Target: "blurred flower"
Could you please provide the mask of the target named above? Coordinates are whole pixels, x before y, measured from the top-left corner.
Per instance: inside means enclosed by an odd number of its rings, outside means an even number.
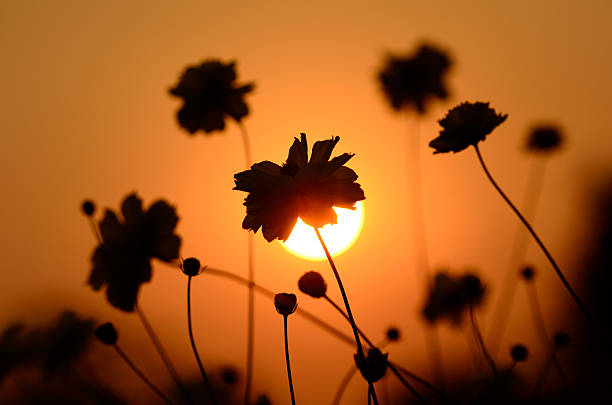
[[[299,280],[298,285],[299,289],[304,293],[314,298],[320,298],[325,296],[327,288],[326,282],[320,274],[320,273],[313,271],[306,272]]]
[[[477,143],[485,140],[486,136],[495,128],[506,120],[507,114],[497,114],[494,109],[489,107],[489,103],[479,102],[474,103],[464,102],[451,109],[439,123],[443,128],[439,136],[430,142],[429,146],[437,150],[433,154],[451,152],[458,152],[466,148],[471,145],[476,146]]]
[[[179,265],[184,274],[191,277],[199,275],[205,269],[202,268],[199,260],[195,258],[187,258]]]
[[[12,324],[5,329],[0,337],[0,384],[4,377],[8,375],[11,371],[19,366],[25,365],[30,359],[30,353],[27,347],[23,344],[24,328],[21,324]]]
[[[550,125],[542,125],[533,128],[527,139],[527,148],[529,151],[546,153],[559,148],[562,142],[562,137],[560,131],[557,127]]]
[[[528,350],[524,345],[520,344],[517,344],[512,347],[510,352],[511,356],[515,361],[520,362],[524,361],[527,359],[528,355]]]
[[[275,307],[278,313],[282,315],[287,316],[295,312],[297,305],[297,298],[295,294],[287,293],[279,293],[275,295],[274,302]]]
[[[271,405],[271,401],[269,399],[266,395],[260,395],[256,400],[254,403],[254,405]]]
[[[121,222],[113,211],[107,209],[99,225],[102,241],[92,256],[93,265],[88,282],[94,290],[99,290],[106,284],[106,296],[111,305],[123,311],[133,311],[141,284],[151,279],[151,258],[157,258],[168,263],[177,258],[181,241],[174,231],[178,218],[173,207],[163,200],[155,201],[145,212],[142,207],[142,200],[135,194],[131,194],[122,201],[121,211],[125,221]]]
[[[358,177],[355,172],[343,165],[354,155],[346,153],[329,160],[333,149],[339,140],[339,136],[328,140],[315,142],[309,161],[306,135],[302,132],[300,140],[296,138],[289,151],[287,161],[281,166],[269,161],[264,161],[253,165],[251,169],[234,175],[235,183],[234,189],[250,193],[243,204],[247,207],[247,214],[242,224],[242,228],[256,232],[261,228],[265,239],[270,242],[276,239],[287,240],[299,217],[310,226],[321,227],[326,224],[337,222],[337,216],[332,206],[353,209],[356,202],[366,198],[359,184],[354,182]]]
[[[396,327],[389,327],[386,332],[386,336],[388,341],[393,342],[398,341],[400,337],[400,332],[398,328]]]
[[[108,322],[98,327],[95,331],[95,335],[98,339],[98,340],[107,345],[115,345],[118,339],[118,334],[114,326],[109,322]]]
[[[569,346],[571,341],[570,337],[567,333],[563,332],[558,332],[553,336],[553,340],[554,344],[556,350],[560,350],[564,349]]]
[[[207,134],[217,130],[223,130],[225,126],[225,116],[229,116],[238,122],[248,114],[248,107],[242,98],[245,94],[251,92],[254,87],[252,83],[238,86],[236,82],[235,62],[226,63],[216,60],[208,60],[197,66],[189,66],[182,75],[177,85],[170,90],[170,94],[183,99],[184,103],[177,114],[179,125],[192,134],[201,129]]]
[[[85,216],[92,217],[95,211],[95,204],[90,200],[85,200],[82,204],[81,209]]]
[[[378,348],[370,348],[364,360],[362,356],[355,354],[354,357],[356,364],[362,375],[367,381],[372,383],[381,379],[384,375],[387,369],[388,363],[388,353],[383,354]]]
[[[404,58],[389,56],[385,66],[378,76],[384,91],[392,107],[396,110],[414,108],[418,114],[425,114],[426,105],[429,100],[434,98],[445,99],[448,93],[443,79],[451,64],[449,57],[446,53],[430,45],[422,44],[415,54]]]
[[[238,371],[234,368],[230,366],[224,366],[220,371],[221,380],[227,385],[234,385],[238,383],[239,379],[239,375]]]
[[[458,277],[452,277],[442,271],[435,275],[433,287],[430,292],[423,310],[423,314],[426,320],[432,323],[441,318],[447,318],[453,323],[457,325],[461,323],[464,311],[468,309],[470,305],[475,306],[479,305],[484,297],[485,289],[479,278],[469,273]]]
[[[525,266],[521,271],[521,275],[525,281],[530,281],[534,279],[535,273],[534,269],[530,266]]]

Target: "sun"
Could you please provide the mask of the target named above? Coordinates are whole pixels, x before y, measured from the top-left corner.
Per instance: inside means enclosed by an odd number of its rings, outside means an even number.
[[[331,255],[335,256],[340,254],[347,250],[354,242],[358,236],[362,228],[364,220],[364,210],[362,201],[355,203],[355,210],[333,207],[337,214],[337,224],[329,224],[322,227],[320,231],[322,237],[326,244]],[[285,242],[281,242],[284,248],[293,254],[302,258],[310,260],[321,260],[326,258],[325,254],[321,246],[313,228],[305,224],[300,218],[296,224],[289,237]]]

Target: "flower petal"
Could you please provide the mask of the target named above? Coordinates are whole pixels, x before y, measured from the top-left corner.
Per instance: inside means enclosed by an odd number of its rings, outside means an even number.
[[[132,223],[138,221],[142,217],[143,213],[142,204],[142,200],[134,193],[129,195],[124,199],[122,203],[121,210],[123,216],[127,223]]]
[[[335,145],[339,142],[340,138],[337,136],[329,140],[321,141],[317,141],[313,146],[312,152],[309,164],[316,164],[321,163],[328,162]]]
[[[294,177],[298,171],[306,166],[308,162],[308,150],[306,136],[303,132],[300,135],[300,139],[294,138],[294,142],[290,148],[287,160],[282,167],[282,173],[289,176]]]
[[[114,212],[107,209],[105,212],[103,219],[99,222],[99,226],[100,232],[102,238],[105,242],[113,239],[119,236],[122,230],[122,226],[116,216]]]

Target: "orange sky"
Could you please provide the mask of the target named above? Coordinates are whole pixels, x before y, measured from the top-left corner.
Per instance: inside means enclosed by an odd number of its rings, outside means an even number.
[[[211,57],[236,60],[240,81],[255,81],[257,90],[247,98],[252,112],[244,121],[252,137],[254,160],[283,161],[294,136],[306,131],[310,141],[340,135],[337,151],[357,154],[350,162],[366,194],[366,219],[362,234],[353,247],[337,259],[358,322],[377,341],[389,324],[400,325],[406,339],[391,351],[395,359],[428,375],[418,314],[422,289],[415,282],[411,249],[410,203],[406,172],[407,138],[415,128],[414,118],[391,113],[374,78],[387,52],[409,52],[424,38],[450,51],[454,63],[449,82],[452,94],[448,102],[436,104],[420,125],[428,247],[431,265],[458,271],[476,267],[493,290],[508,260],[508,246],[514,235],[517,221],[483,176],[472,151],[434,157],[425,144],[438,133],[437,119],[460,100],[483,100],[510,117],[480,147],[496,179],[520,203],[530,162],[521,149],[527,128],[536,121],[559,122],[567,136],[565,149],[550,159],[536,227],[570,279],[574,280],[589,224],[584,224],[589,193],[612,169],[611,79],[612,9],[606,1],[569,2],[409,1],[368,2],[355,0],[292,2],[158,2],[4,1],[0,6],[1,91],[0,221],[3,268],[0,278],[0,326],[19,318],[31,322],[52,317],[64,307],[115,321],[123,331],[124,345],[160,381],[166,377],[143,333],[135,318],[118,312],[84,284],[95,239],[77,208],[85,196],[116,210],[123,195],[136,190],[148,203],[161,196],[177,206],[183,256],[197,256],[207,264],[246,276],[246,233],[241,228],[244,194],[232,190],[233,174],[244,169],[240,132],[232,122],[221,135],[188,137],[176,124],[174,114],[180,104],[166,94],[186,65]],[[204,360],[212,366],[226,363],[244,365],[246,289],[205,275],[194,281],[195,327]],[[339,380],[352,361],[350,349],[297,317],[289,322],[297,402],[329,402],[336,387],[323,382]],[[158,264],[152,283],[142,287],[141,304],[156,324],[185,376],[197,372],[187,344],[184,304],[185,278],[178,272]],[[282,347],[282,320],[267,299],[257,299],[256,391],[267,391],[276,403],[288,402]],[[339,298],[326,262],[304,262],[256,235],[257,282],[275,291],[297,291],[297,278],[307,270],[319,270],[329,282],[331,294]],[[532,247],[528,259],[542,269],[540,283],[546,287],[545,317],[553,322],[559,311],[576,310],[539,251]],[[443,330],[449,362],[468,360],[463,332]],[[300,305],[351,332],[324,303],[299,295]],[[365,385],[354,383],[346,397],[365,398]],[[533,339],[533,331],[515,328],[515,340]]]

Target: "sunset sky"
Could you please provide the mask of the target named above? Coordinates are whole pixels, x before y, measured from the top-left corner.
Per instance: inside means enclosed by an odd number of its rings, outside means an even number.
[[[238,82],[255,82],[255,91],[246,98],[251,113],[243,121],[251,137],[254,161],[284,162],[294,137],[305,131],[310,142],[340,136],[335,153],[356,153],[347,165],[356,171],[366,196],[364,229],[352,248],[336,259],[358,323],[377,342],[390,324],[400,326],[404,340],[389,349],[394,360],[429,377],[420,313],[424,290],[415,273],[411,228],[412,197],[406,160],[419,127],[428,254],[432,267],[457,273],[473,268],[488,286],[488,304],[493,302],[519,222],[486,180],[472,150],[435,156],[426,144],[439,133],[438,119],[460,101],[490,101],[492,107],[510,117],[480,146],[495,178],[520,207],[528,172],[535,160],[548,159],[539,209],[533,224],[571,281],[579,285],[581,265],[593,226],[590,214],[592,193],[612,177],[612,52],[612,8],[608,1],[377,1],[182,1],[3,1],[0,5],[0,90],[0,189],[0,244],[3,262],[0,278],[0,328],[17,319],[29,324],[50,320],[64,308],[119,325],[122,345],[157,382],[171,383],[136,317],[109,307],[103,296],[85,284],[96,242],[79,208],[85,197],[116,211],[123,196],[136,190],[147,205],[161,197],[177,207],[182,257],[197,256],[206,265],[246,276],[246,231],[242,230],[244,192],[233,191],[233,174],[245,169],[239,127],[231,120],[223,133],[189,135],[178,127],[175,116],[181,102],[167,94],[185,67],[212,58],[237,62]],[[194,328],[204,363],[212,368],[228,364],[244,369],[245,356],[247,289],[232,282],[204,274],[193,280]],[[396,114],[389,108],[376,77],[386,55],[411,53],[424,39],[449,52],[453,63],[448,79],[450,99],[435,103],[419,123],[415,114]],[[294,384],[298,403],[328,403],[352,360],[352,349],[299,317],[289,319]],[[152,282],[142,287],[140,301],[185,378],[198,375],[188,343],[185,309],[186,278],[178,270],[156,262]],[[289,403],[283,348],[282,319],[269,299],[257,295],[256,314],[255,393],[267,392],[275,404]],[[327,279],[331,297],[341,300],[327,261],[310,262],[291,255],[276,242],[268,244],[258,232],[255,239],[256,282],[276,292],[298,292],[297,280],[305,271],[317,270]],[[538,269],[543,311],[551,329],[577,309],[541,253],[533,243],[526,259]],[[92,356],[101,377],[127,399],[152,395],[105,347],[96,346]],[[548,158],[529,156],[524,149],[526,134],[533,123],[558,123],[567,139],[562,150]],[[473,367],[464,331],[443,326],[445,366]],[[350,334],[350,328],[330,307],[300,293],[298,304]],[[520,303],[508,330],[508,342],[535,342],[533,329],[522,327]],[[366,384],[355,378],[344,400],[365,399]],[[127,380],[115,381],[112,373],[125,373]],[[490,304],[480,316],[485,325]]]

